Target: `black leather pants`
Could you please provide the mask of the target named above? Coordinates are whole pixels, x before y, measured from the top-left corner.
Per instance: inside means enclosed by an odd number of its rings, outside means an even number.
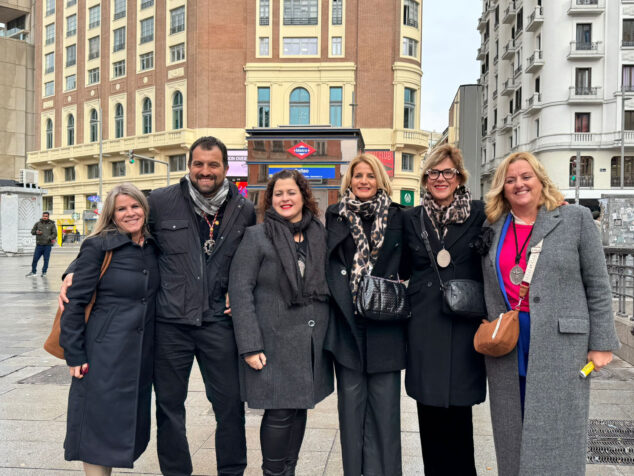
[[[262,469],[265,476],[294,476],[297,462],[305,430],[307,415],[307,409],[266,409],[262,420],[260,430],[260,437],[263,460]]]

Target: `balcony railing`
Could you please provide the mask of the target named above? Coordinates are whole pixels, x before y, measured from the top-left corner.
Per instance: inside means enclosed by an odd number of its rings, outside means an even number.
[[[513,79],[507,79],[503,84],[502,95],[507,95],[505,96],[512,95],[516,89],[516,85]]]
[[[569,186],[571,187],[575,187],[576,185],[575,181],[579,180],[579,187],[592,187],[594,186],[594,182],[593,178],[595,178],[591,175],[584,175],[580,176],[576,176],[574,180],[571,176],[569,179]]]
[[[522,66],[520,65],[518,65],[516,69],[514,71],[514,78],[517,78],[522,72]]]
[[[502,22],[506,24],[512,24],[515,20],[516,15],[517,11],[516,7],[515,2],[516,1],[512,0],[508,7],[505,10],[503,15]]]
[[[513,58],[515,51],[515,43],[513,39],[512,39],[505,45],[504,50],[502,55],[503,59],[509,59]]]
[[[154,5],[154,0],[142,0],[140,8],[143,9],[148,8]]]
[[[315,15],[315,17],[296,17],[284,18],[284,25],[318,25],[318,19]]]
[[[140,44],[142,44],[153,41],[153,35],[154,34],[150,35],[141,36],[140,40]]]
[[[569,101],[581,102],[585,102],[589,101],[592,102],[601,99],[599,95],[601,87],[581,86],[571,86],[569,93]]]
[[[595,42],[578,42],[574,41],[570,43],[570,48],[568,56],[569,59],[597,59],[603,56],[603,42],[599,41]]]
[[[414,18],[409,17],[405,19],[405,25],[410,26],[416,28],[418,28],[418,20]],[[341,16],[339,16],[339,21],[340,23],[334,23],[334,18],[336,17],[333,17],[333,24],[341,24],[341,20]]]
[[[541,109],[541,93],[534,93],[533,96],[529,97],[526,102],[526,108],[529,113],[534,113]]]
[[[113,19],[116,20],[117,20],[126,16],[126,12],[125,10],[123,11],[115,12],[114,15]]]
[[[544,63],[541,50],[537,50],[527,59],[527,65],[526,72],[531,73],[538,70],[542,67]]]
[[[538,29],[542,24],[544,20],[543,13],[543,7],[538,5],[528,18],[527,24],[525,29],[532,32]]]
[[[604,0],[572,0],[568,11],[568,15],[585,14],[601,14],[604,10]]]

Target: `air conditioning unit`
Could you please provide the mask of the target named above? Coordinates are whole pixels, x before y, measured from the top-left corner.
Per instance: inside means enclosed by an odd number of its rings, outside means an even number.
[[[38,184],[38,171],[36,170],[24,169],[20,169],[19,177],[19,181],[23,186],[31,188],[37,188]]]

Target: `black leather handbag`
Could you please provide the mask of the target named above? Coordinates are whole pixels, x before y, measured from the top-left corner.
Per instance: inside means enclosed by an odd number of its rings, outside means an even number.
[[[357,314],[369,320],[385,322],[400,321],[407,320],[411,315],[411,310],[404,283],[397,280],[392,280],[370,275],[364,275],[360,281],[356,299],[356,306]]]

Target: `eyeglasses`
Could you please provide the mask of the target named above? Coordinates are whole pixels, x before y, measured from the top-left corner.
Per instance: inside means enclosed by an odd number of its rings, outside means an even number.
[[[454,168],[450,168],[442,170],[432,169],[426,171],[427,177],[432,180],[437,180],[441,174],[446,180],[450,180],[461,173],[458,170]]]

